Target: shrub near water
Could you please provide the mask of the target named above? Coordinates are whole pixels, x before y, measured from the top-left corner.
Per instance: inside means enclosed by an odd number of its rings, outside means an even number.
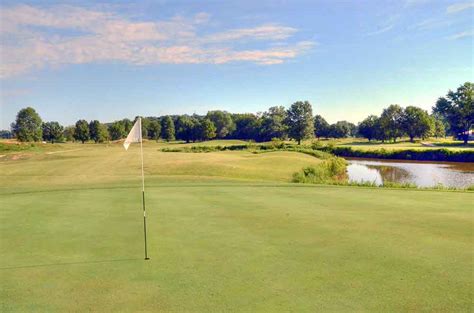
[[[347,176],[346,171],[347,163],[345,159],[337,157],[333,157],[325,160],[316,166],[307,167],[303,169],[299,172],[294,173],[293,178],[293,182],[300,183],[311,183],[315,184],[320,183],[331,183],[343,180],[345,180]]]
[[[359,157],[366,158],[389,159],[411,160],[434,161],[466,162],[474,162],[474,151],[470,150],[460,150],[462,151],[443,149],[424,149],[426,150],[419,149],[387,150],[383,148],[375,150],[366,150],[354,149],[350,147],[339,147],[328,144],[326,147],[321,148],[321,150],[343,157]]]

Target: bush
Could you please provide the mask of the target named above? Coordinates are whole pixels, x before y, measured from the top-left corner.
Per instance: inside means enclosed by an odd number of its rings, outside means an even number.
[[[281,149],[285,147],[285,145],[284,141],[278,138],[272,138],[271,143],[270,141],[269,146],[273,148],[274,149]]]
[[[311,148],[314,150],[318,150],[322,148],[323,148],[323,144],[319,141],[313,141],[311,145]]]
[[[294,173],[292,182],[303,183],[310,183],[314,184],[323,183],[331,183],[339,181],[344,181],[347,177],[346,171],[347,163],[344,159],[336,157],[332,157],[323,161],[319,164],[315,166],[309,167],[304,168],[299,172]]]
[[[329,145],[321,149],[321,150],[343,157],[358,157],[369,158],[388,159],[411,160],[438,161],[465,162],[474,162],[474,151],[470,150],[459,150],[437,149],[416,149],[394,150],[387,150],[383,148],[375,150],[367,150],[352,149],[352,147],[338,147]]]

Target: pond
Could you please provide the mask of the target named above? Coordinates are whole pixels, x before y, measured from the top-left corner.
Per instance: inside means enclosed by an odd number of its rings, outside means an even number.
[[[474,163],[458,163],[436,162],[419,162],[391,160],[367,159],[347,159],[349,164],[347,169],[350,182],[373,182],[378,185],[382,185],[385,182],[408,183],[414,184],[420,187],[431,187],[440,184],[444,186],[463,188],[474,184]]]

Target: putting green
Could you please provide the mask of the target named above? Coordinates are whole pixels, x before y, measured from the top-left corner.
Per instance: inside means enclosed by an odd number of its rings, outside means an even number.
[[[151,143],[147,148],[147,196],[150,261],[143,261],[143,238],[140,185],[136,149],[123,154],[115,147],[86,145],[82,150],[53,154],[40,153],[20,159],[3,161],[0,165],[1,181],[0,200],[1,312],[221,312],[225,311],[264,312],[286,311],[301,312],[424,312],[469,312],[472,308],[473,286],[473,193],[458,192],[376,189],[349,187],[296,185],[285,183],[284,172],[318,160],[295,153],[253,155],[241,152],[198,154],[159,153]],[[261,169],[272,164],[286,164],[272,176]],[[220,157],[232,159],[236,170],[223,171],[229,165]],[[231,177],[243,168],[248,172]]]

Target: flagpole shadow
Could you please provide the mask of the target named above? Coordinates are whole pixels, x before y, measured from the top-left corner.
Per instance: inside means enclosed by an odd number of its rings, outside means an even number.
[[[28,265],[20,266],[4,267],[0,267],[0,270],[21,269],[30,268],[48,267],[57,266],[77,265],[86,264],[95,264],[106,263],[119,262],[136,261],[145,260],[142,258],[132,258],[128,259],[118,259],[104,260],[90,261],[72,262],[58,263],[40,264]]]

